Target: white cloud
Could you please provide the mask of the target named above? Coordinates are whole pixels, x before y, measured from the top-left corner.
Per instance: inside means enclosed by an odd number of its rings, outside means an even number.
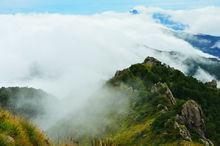
[[[196,73],[195,76],[196,78],[203,82],[209,82],[213,80],[215,80],[217,79],[204,70],[200,68],[199,68]]]
[[[214,35],[220,36],[220,31],[218,28],[220,25],[220,8],[218,7],[205,7],[196,9],[178,10],[166,10],[158,8],[146,8],[142,6],[137,7],[135,8],[138,9],[142,11],[143,13],[148,15],[153,13],[158,12],[171,15],[173,20],[181,22],[184,24],[188,24],[189,26],[186,31],[190,32],[191,33],[200,33]]]
[[[220,49],[220,41],[219,41],[215,43],[216,44],[212,46],[212,48],[216,48]]]
[[[1,50],[0,67],[2,68],[0,77],[2,86],[7,85],[28,85],[45,89],[50,92],[63,95],[63,89],[67,94],[70,88],[76,92],[81,92],[82,87],[93,87],[92,84],[108,79],[113,75],[116,70],[123,68],[131,64],[142,61],[145,57],[149,55],[149,51],[143,49],[137,54],[132,53],[137,50],[137,45],[146,45],[156,49],[169,51],[173,50],[181,52],[185,54],[194,54],[205,55],[199,51],[194,49],[187,43],[181,40],[163,33],[161,30],[162,26],[153,22],[150,18],[143,15],[137,16],[133,16],[129,14],[106,13],[98,15],[86,16],[51,14],[30,14],[24,15],[20,14],[14,15],[0,15],[0,46]],[[26,82],[22,79],[29,74],[32,64],[38,64],[41,72],[53,77],[48,79],[34,78]]]
[[[142,62],[146,56],[153,56],[166,63],[187,73],[188,67],[181,62],[186,58],[179,56],[178,61],[163,54],[158,53],[155,49],[165,51],[175,51],[180,52],[187,56],[202,56],[207,57],[208,55],[194,48],[184,41],[165,33],[162,29],[167,29],[161,25],[156,23],[152,20],[151,15],[131,15],[128,13],[122,13],[106,12],[106,13],[88,16],[52,14],[32,14],[0,15],[0,66],[1,70],[0,75],[0,86],[31,86],[37,88],[41,88],[53,94],[62,99],[66,98],[70,99],[65,107],[66,110],[84,104],[86,99],[107,80],[112,77],[117,70],[127,67],[135,63]]]

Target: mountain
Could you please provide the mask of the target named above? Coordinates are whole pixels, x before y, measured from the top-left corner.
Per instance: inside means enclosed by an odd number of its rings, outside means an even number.
[[[153,13],[152,16],[153,19],[157,22],[162,24],[168,28],[169,28],[176,31],[182,31],[186,29],[188,26],[189,28],[189,26],[180,22],[173,20],[171,15],[166,14],[162,13]]]
[[[215,36],[207,34],[194,34],[185,32],[186,29],[190,27],[190,26],[181,22],[177,21],[175,21],[171,15],[165,13],[155,12],[152,14],[152,18],[156,21],[155,22],[159,23],[168,28],[167,32],[169,31],[170,34],[189,43],[191,46],[204,52],[217,57],[220,58],[220,36]],[[131,13],[134,12],[139,12],[134,14],[136,14],[141,13],[136,10],[135,9],[131,11]]]
[[[144,144],[155,145],[163,144],[172,145],[176,145],[180,144],[185,145],[189,144],[194,145],[213,145],[212,142],[218,145],[220,141],[218,139],[220,131],[218,127],[220,119],[218,104],[220,101],[220,90],[216,88],[216,82],[203,84],[203,83],[190,76],[186,76],[181,72],[170,67],[153,58],[149,57],[142,63],[133,65],[126,69],[117,72],[115,76],[108,83],[116,88],[120,88],[126,86],[131,89],[133,96],[131,104],[132,112],[118,125],[123,125],[116,132],[111,133],[109,137],[118,144],[127,145],[146,145]]]
[[[193,34],[182,32],[173,31],[172,34],[178,38],[185,40],[187,42],[193,46],[193,47],[198,49],[204,52],[205,53],[207,53],[217,57],[220,58],[220,36],[215,36],[204,34]]]
[[[220,144],[219,137],[220,130],[219,126],[220,116],[220,109],[218,105],[220,102],[220,89],[217,88],[217,82],[214,80],[210,82],[204,83],[169,66],[152,57],[147,57],[144,62],[132,65],[128,68],[116,72],[115,76],[108,80],[99,93],[94,95],[86,105],[76,113],[69,113],[66,118],[59,121],[47,132],[55,144],[63,144],[61,143],[99,146],[102,145],[128,146],[161,145],[193,145],[198,146],[202,145],[211,146]],[[12,87],[8,88],[1,88],[1,108],[7,109],[16,114],[31,119],[36,115],[40,115],[44,113],[44,109],[39,102],[43,102],[49,96],[46,92],[32,88],[27,88]],[[21,130],[28,132],[22,139],[27,139],[29,133],[25,128],[30,128],[30,126],[26,127],[23,123],[28,123],[26,121],[14,116],[7,112],[1,110],[0,114],[3,118],[0,122],[0,127],[1,131],[0,140],[5,146],[7,142],[15,143],[20,140],[12,133],[16,132],[13,126]],[[41,142],[48,146],[50,143],[38,129],[37,132],[30,132],[37,135],[29,139],[29,142]],[[15,106],[19,101],[19,97],[24,101],[29,101],[23,107]],[[160,52],[167,53],[174,56],[177,52]]]
[[[108,90],[109,94],[106,93],[93,96],[86,107],[82,109],[76,114],[68,115],[65,120],[58,122],[56,126],[52,128],[50,132],[56,136],[59,135],[59,141],[69,137],[81,145],[90,145],[97,146],[104,145],[109,146],[113,145],[118,146],[123,146],[168,145],[198,146],[202,145],[211,146],[220,144],[219,137],[220,130],[219,127],[220,109],[218,105],[220,102],[220,89],[217,88],[217,84],[215,80],[210,82],[204,83],[169,66],[152,57],[147,57],[144,62],[132,65],[128,68],[116,72],[115,76],[108,81],[101,90]],[[123,102],[126,98],[128,102]]]

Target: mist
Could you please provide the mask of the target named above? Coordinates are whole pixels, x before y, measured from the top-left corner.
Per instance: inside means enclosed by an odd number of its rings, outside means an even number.
[[[186,73],[189,68],[183,61],[188,57],[196,58],[197,57],[213,57],[194,48],[186,42],[163,32],[169,28],[155,22],[152,18],[150,12],[138,15],[134,15],[127,13],[104,12],[99,14],[89,15],[38,14],[0,14],[0,65],[1,69],[0,76],[0,86],[27,86],[42,89],[54,96],[54,101],[50,100],[44,102],[43,105],[48,109],[44,117],[36,117],[34,120],[42,129],[47,130],[52,128],[60,121],[68,116],[75,117],[75,114],[81,114],[80,120],[75,119],[71,119],[74,124],[79,126],[88,125],[88,131],[95,131],[90,128],[100,129],[97,127],[92,127],[101,119],[93,117],[102,117],[113,109],[117,109],[119,114],[126,113],[128,100],[122,100],[120,104],[115,104],[119,97],[111,99],[112,103],[107,103],[110,101],[102,100],[101,104],[98,96],[105,97],[113,97],[113,91],[100,92],[106,81],[110,79],[114,75],[116,71],[128,67],[132,64],[142,62],[148,56],[155,57],[161,61]],[[195,77],[203,81],[208,81],[215,78],[215,77],[199,69]],[[163,53],[159,53],[155,50],[164,51],[174,51],[185,55],[172,58]],[[87,116],[92,114],[87,111],[89,106],[96,116]],[[174,14],[180,19],[183,13],[178,12]],[[99,123],[98,126],[104,127],[105,123]],[[94,100],[92,105],[88,106],[92,98]],[[188,31],[197,32],[193,28]],[[119,96],[124,98],[124,95]]]

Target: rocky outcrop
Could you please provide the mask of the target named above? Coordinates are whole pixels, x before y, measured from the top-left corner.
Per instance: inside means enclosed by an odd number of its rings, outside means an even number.
[[[214,146],[214,145],[211,140],[207,139],[202,139],[201,137],[200,141],[206,146]]]
[[[200,106],[193,100],[188,100],[182,107],[181,114],[180,118],[179,116],[181,122],[185,123],[189,128],[193,130],[197,133],[203,138],[205,138],[205,132],[204,134],[205,129],[204,118],[203,112]]]
[[[203,112],[201,107],[198,103],[193,100],[189,100],[184,104],[183,104],[181,112],[181,115],[177,115],[176,118],[178,123],[186,125],[188,128],[194,131],[201,137],[201,141],[206,145],[208,146],[212,146],[213,144],[210,140],[205,137],[205,128],[204,117]]]
[[[147,57],[144,61],[143,63],[145,64],[156,65],[160,64],[162,63],[158,60],[152,57]]]
[[[151,88],[151,92],[157,94],[164,95],[162,96],[166,98],[165,99],[168,103],[169,106],[175,105],[176,103],[176,101],[172,93],[166,83],[162,83],[160,82],[156,84]]]
[[[184,125],[182,125],[175,121],[174,124],[174,129],[178,130],[178,131],[180,135],[183,139],[188,141],[192,141],[190,132],[188,130],[186,126]]]
[[[208,85],[208,86],[213,88],[217,88],[217,81],[215,80],[210,81],[212,82],[207,82],[206,85]]]
[[[176,120],[171,118],[172,119],[168,119],[165,124],[165,127],[170,130],[172,129],[172,132],[174,132],[173,129],[175,130],[175,134],[176,132],[179,136],[183,137],[181,138],[187,141],[192,141],[190,132],[189,131],[185,125],[183,124],[178,123]]]

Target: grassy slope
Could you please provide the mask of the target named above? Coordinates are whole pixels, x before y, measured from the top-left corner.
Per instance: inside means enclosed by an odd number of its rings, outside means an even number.
[[[14,116],[10,113],[1,109],[0,110],[0,145],[3,146],[45,146],[49,146],[50,144],[48,140],[42,132],[34,126],[25,120],[19,117]]]

